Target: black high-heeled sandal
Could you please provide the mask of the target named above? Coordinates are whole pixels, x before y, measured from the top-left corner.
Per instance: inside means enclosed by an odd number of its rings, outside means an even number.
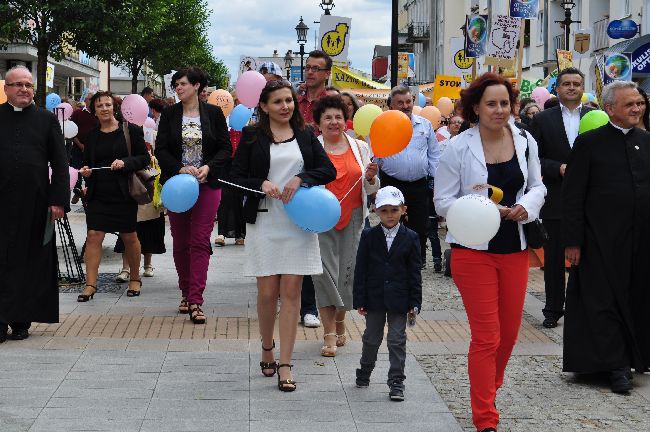
[[[278,366],[277,362],[273,361],[274,362],[266,362],[260,361],[260,365],[262,374],[266,377],[270,377],[274,376],[277,371]],[[271,348],[265,348],[262,344],[262,350],[267,352],[272,351],[276,347],[275,342],[273,339],[273,343]],[[263,372],[266,370],[272,370],[271,374]]]
[[[138,282],[140,286],[141,287],[137,290],[128,289],[127,292],[127,297],[133,297],[140,296],[140,293],[142,285],[142,281],[140,280],[135,280],[131,279],[130,282]]]
[[[206,322],[206,317],[200,306],[202,305],[194,304],[190,304],[189,310],[189,314],[191,321],[195,324],[205,324]]]
[[[91,294],[82,294],[78,295],[78,297],[77,301],[80,302],[87,302],[91,299],[93,299],[94,295],[97,291],[96,285],[86,284],[86,287],[92,287],[94,290],[95,291]]]
[[[277,366],[278,374],[278,387],[280,391],[287,392],[292,392],[296,390],[296,382],[291,379],[281,380],[280,378],[279,369],[283,367],[287,367],[291,369],[294,367],[290,364],[280,364]]]

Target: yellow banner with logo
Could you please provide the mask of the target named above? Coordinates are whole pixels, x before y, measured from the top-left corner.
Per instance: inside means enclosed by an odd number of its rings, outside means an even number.
[[[462,78],[458,76],[446,75],[437,75],[434,88],[432,102],[434,106],[441,97],[447,97],[454,101],[460,98],[460,91],[462,87]]]
[[[390,89],[390,87],[380,83],[371,80],[353,72],[348,69],[333,65],[331,78],[332,80],[332,84],[335,88],[342,89]]]

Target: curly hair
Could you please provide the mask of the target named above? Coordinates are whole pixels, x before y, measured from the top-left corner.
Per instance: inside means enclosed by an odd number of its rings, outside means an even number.
[[[93,95],[90,101],[90,106],[86,108],[90,109],[91,114],[96,115],[96,110],[95,105],[98,100],[103,97],[108,97],[112,99],[114,115],[117,119],[118,115],[118,112],[120,104],[113,93],[109,91],[99,91]]]
[[[479,119],[473,108],[479,104],[487,87],[498,85],[502,85],[506,87],[509,97],[511,114],[514,114],[515,103],[517,99],[518,91],[514,89],[511,83],[504,78],[494,73],[486,73],[481,76],[472,82],[468,88],[461,90],[461,104],[462,117],[472,123],[477,123]]]
[[[324,112],[328,109],[340,109],[346,122],[348,119],[347,107],[344,102],[340,95],[333,95],[329,96],[324,96],[318,100],[313,108],[313,117],[316,124],[319,124],[322,116]]]

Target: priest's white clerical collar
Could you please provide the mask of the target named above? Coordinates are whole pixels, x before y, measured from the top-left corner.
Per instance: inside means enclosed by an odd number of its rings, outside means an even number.
[[[633,129],[631,128],[623,128],[610,121],[610,124],[616,128],[620,130],[625,134],[626,134]]]
[[[9,103],[13,108],[14,111],[23,111],[23,108],[17,107],[13,105],[10,103]]]

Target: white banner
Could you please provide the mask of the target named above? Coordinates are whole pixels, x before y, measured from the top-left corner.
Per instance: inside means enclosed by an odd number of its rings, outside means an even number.
[[[445,71],[447,75],[459,76],[463,77],[462,86],[464,87],[471,82],[471,75],[473,62],[477,59],[466,57],[464,47],[464,37],[454,37],[450,39],[450,45],[452,56],[452,65],[450,71]]]
[[[46,87],[53,88],[54,86],[54,70],[55,66],[52,64],[48,62],[47,64],[46,73]]]
[[[244,72],[251,71],[258,71],[258,66],[262,63],[259,58],[248,56],[240,56],[240,63],[238,72],[238,76],[241,76]]]
[[[350,37],[351,22],[351,18],[328,15],[322,15],[320,19],[319,44],[319,49],[328,54],[336,64],[347,66],[348,58],[348,49]]]
[[[519,38],[521,19],[508,16],[509,15],[496,15],[493,19],[490,30],[490,33],[486,50],[486,56],[493,57],[499,59],[509,60],[514,59],[517,51],[517,43]]]
[[[175,96],[175,90],[171,85],[171,81],[172,77],[177,71],[173,70],[168,74],[164,75],[164,77],[165,93],[167,97]]]

